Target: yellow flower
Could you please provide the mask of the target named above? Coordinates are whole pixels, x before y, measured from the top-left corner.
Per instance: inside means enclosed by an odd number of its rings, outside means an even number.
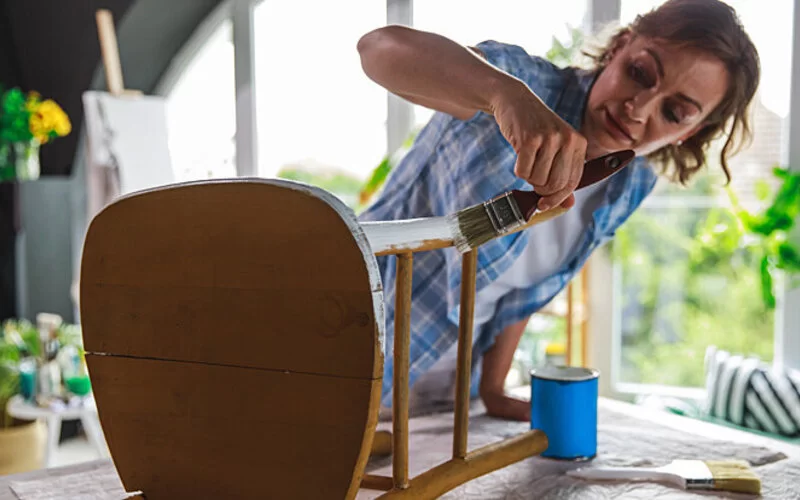
[[[42,145],[46,143],[53,134],[60,136],[64,136],[70,133],[71,129],[71,124],[68,117],[55,101],[49,99],[39,103],[32,110],[29,122],[30,131]]]
[[[41,95],[34,91],[28,93],[25,105],[25,109],[29,112],[34,113],[38,108],[41,102]]]

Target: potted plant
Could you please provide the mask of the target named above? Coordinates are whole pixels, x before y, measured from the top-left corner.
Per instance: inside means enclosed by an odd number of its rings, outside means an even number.
[[[11,419],[6,410],[7,404],[13,396],[20,394],[23,383],[30,384],[28,380],[23,381],[24,364],[29,357],[39,355],[38,330],[28,321],[7,320],[3,325],[0,335],[0,475],[39,469],[42,465],[46,429],[41,422]]]
[[[62,323],[60,316],[49,314],[39,314],[36,326],[26,320],[7,320],[0,331],[0,475],[39,469],[42,465],[46,429],[41,422],[23,421],[12,418],[6,409],[10,400],[16,396],[22,397],[31,404],[43,406],[68,403],[72,398],[86,396],[91,390],[85,364],[80,326]]]
[[[68,117],[57,103],[50,99],[42,100],[40,95],[35,92],[23,93],[18,87],[4,90],[0,87],[0,181],[19,180],[36,180],[40,175],[39,160],[39,147],[56,138],[70,134],[71,124]]]

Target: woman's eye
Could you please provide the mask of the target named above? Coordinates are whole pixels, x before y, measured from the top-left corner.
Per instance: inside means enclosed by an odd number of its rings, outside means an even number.
[[[675,110],[667,106],[665,106],[663,113],[666,119],[671,122],[675,123],[679,123],[681,120],[681,118],[678,113],[675,112]]]
[[[632,79],[638,83],[646,87],[652,86],[651,80],[649,76],[644,68],[638,64],[634,63],[629,66],[629,74]]]

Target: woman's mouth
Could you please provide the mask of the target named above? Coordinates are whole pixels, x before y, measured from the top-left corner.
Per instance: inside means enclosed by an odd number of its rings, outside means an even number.
[[[627,129],[617,121],[607,108],[603,113],[606,128],[612,136],[621,141],[628,143],[633,143],[634,141]]]

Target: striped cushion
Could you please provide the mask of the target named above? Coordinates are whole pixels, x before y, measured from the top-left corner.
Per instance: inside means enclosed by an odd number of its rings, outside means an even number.
[[[790,437],[800,437],[800,371],[772,367],[756,358],[737,355],[710,346],[706,351],[705,364],[706,386],[707,391],[706,410],[709,415],[749,428]]]

